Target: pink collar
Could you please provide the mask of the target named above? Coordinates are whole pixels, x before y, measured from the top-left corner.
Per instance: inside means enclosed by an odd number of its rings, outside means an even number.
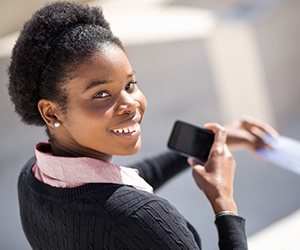
[[[67,157],[53,156],[50,143],[45,143],[41,142],[36,145],[35,152],[37,161],[32,170],[35,178],[44,183],[59,188],[70,188],[79,186],[90,183],[105,183],[122,184],[132,186],[137,189],[153,193],[153,189],[144,179],[140,177],[137,169],[116,165],[92,158],[86,157]]]

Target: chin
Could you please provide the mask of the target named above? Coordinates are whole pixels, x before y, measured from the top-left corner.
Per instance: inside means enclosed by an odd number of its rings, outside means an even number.
[[[136,154],[140,151],[140,147],[129,151],[128,149],[126,152],[119,154],[119,156],[131,156]]]
[[[123,150],[125,151],[117,155],[122,156],[131,156],[136,154],[140,151],[141,145],[141,143],[136,144],[134,147],[131,148],[129,147],[126,147],[126,150]]]

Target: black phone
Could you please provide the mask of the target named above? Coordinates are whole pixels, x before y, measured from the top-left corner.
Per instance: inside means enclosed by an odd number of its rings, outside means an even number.
[[[210,151],[214,141],[214,132],[206,129],[202,128],[180,121],[176,121],[175,123],[168,142],[168,147],[178,153],[182,154],[186,156],[191,156],[196,158],[204,162],[206,162],[208,158]]]

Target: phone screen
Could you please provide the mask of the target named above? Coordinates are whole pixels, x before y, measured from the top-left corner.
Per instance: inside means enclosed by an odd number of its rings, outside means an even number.
[[[202,161],[206,162],[210,152],[210,150],[214,140],[214,134],[212,131],[197,127],[193,125],[180,121],[176,121],[173,128],[168,144],[169,148],[187,156],[192,156],[197,158]]]

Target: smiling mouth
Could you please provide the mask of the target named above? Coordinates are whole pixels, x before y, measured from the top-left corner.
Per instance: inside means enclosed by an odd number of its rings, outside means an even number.
[[[132,134],[140,130],[140,126],[137,122],[136,124],[129,126],[127,126],[123,128],[113,129],[113,131],[114,133],[122,135],[123,133],[123,135],[127,135]]]

